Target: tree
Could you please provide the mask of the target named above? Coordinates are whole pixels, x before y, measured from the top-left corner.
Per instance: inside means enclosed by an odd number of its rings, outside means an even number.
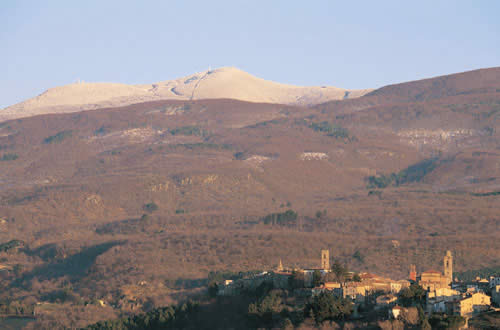
[[[293,291],[293,289],[304,288],[304,274],[301,272],[296,271],[294,270],[289,278],[289,286]]]
[[[355,282],[361,282],[361,278],[358,273],[355,273],[352,278],[352,281]]]
[[[331,269],[331,270],[333,274],[336,281],[340,283],[345,283],[348,273],[347,267],[344,266],[337,261],[336,261],[332,264]]]
[[[322,219],[320,218],[326,217],[327,213],[327,210],[326,209],[322,211],[320,210],[318,210],[315,215],[317,219]]]
[[[24,270],[24,266],[20,264],[15,264],[13,268],[13,271],[16,277],[20,277],[22,274]]]
[[[337,297],[332,293],[327,292],[323,292],[314,298],[313,302],[306,308],[305,312],[307,313],[311,311],[317,323],[321,323],[326,320],[343,320],[351,314],[353,310],[353,304],[351,300],[339,297]]]
[[[144,205],[143,208],[146,212],[151,213],[157,210],[158,210],[158,205],[153,202],[151,202]]]
[[[458,329],[465,325],[465,318],[459,315],[434,314],[432,314],[429,319],[428,323],[431,325],[432,329]]]
[[[294,328],[293,324],[289,318],[284,318],[281,324],[281,329],[286,330],[294,329]]]
[[[281,292],[277,290],[272,291],[262,299],[260,301],[250,304],[248,308],[248,314],[255,318],[259,321],[268,323],[272,321],[273,315],[279,313],[282,301],[281,296]]]
[[[360,252],[359,250],[356,250],[353,255],[352,257],[357,260],[361,263],[365,262],[364,261],[364,257]]]
[[[266,216],[261,220],[265,223],[263,224],[280,225],[290,225],[295,223],[297,219],[298,215],[295,211],[291,210],[287,210],[287,211],[280,213],[273,213]]]
[[[427,319],[426,317],[421,323],[421,325],[420,325],[422,330],[431,330],[432,328],[428,320]]]
[[[208,295],[211,297],[215,297],[217,294],[219,288],[218,284],[214,281],[211,281],[208,285]]]
[[[425,304],[426,296],[426,291],[418,284],[415,283],[410,285],[410,287],[402,289],[400,292],[399,297],[401,304],[406,307],[415,306],[422,306]]]

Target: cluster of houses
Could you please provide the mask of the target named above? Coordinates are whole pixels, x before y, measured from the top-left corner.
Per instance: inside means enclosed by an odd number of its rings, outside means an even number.
[[[375,304],[375,308],[385,308],[389,310],[390,317],[397,318],[404,309],[398,305],[398,294],[402,289],[407,288],[414,283],[419,284],[426,292],[426,313],[445,313],[449,315],[459,315],[467,318],[490,309],[492,302],[500,306],[500,276],[492,276],[489,280],[483,279],[468,283],[453,281],[453,258],[451,252],[447,251],[443,259],[443,273],[434,270],[430,270],[417,274],[415,265],[411,265],[408,280],[394,280],[369,273],[359,273],[355,280],[343,281],[331,281],[329,250],[321,250],[321,267],[310,269],[287,269],[283,267],[281,259],[276,270],[262,273],[249,277],[236,280],[227,280],[219,286],[218,295],[237,295],[247,290],[253,290],[265,283],[272,283],[274,288],[290,290],[290,278],[298,273],[303,281],[303,288],[294,288],[294,295],[312,297],[323,292],[330,292],[341,297],[350,297],[357,307],[369,302]],[[321,276],[320,286],[315,286],[314,276]]]

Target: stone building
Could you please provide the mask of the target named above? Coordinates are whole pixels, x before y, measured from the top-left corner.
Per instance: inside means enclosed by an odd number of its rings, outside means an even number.
[[[410,281],[415,282],[417,281],[417,278],[416,265],[412,264],[411,266],[410,264],[409,279]]]
[[[330,271],[329,270],[319,269],[302,269],[304,270],[299,270],[303,273],[304,277],[304,287],[308,288],[313,287],[313,282],[314,274],[315,272],[319,272],[321,275],[322,280]]]
[[[218,285],[217,295],[222,296],[233,296],[238,295],[246,291],[255,291],[259,286],[265,282],[273,282],[272,274],[267,272],[261,272],[263,273],[253,275],[243,278],[235,280],[226,280]]]
[[[448,286],[448,278],[444,277],[439,271],[432,270],[428,270],[428,271],[423,272],[418,279],[418,284],[428,291],[434,291],[441,288],[447,288]]]
[[[376,292],[383,292],[387,294],[398,294],[402,289],[410,286],[410,281],[402,280],[397,281],[379,276],[369,273],[359,273],[361,282],[347,282],[342,287],[342,293],[343,297],[348,297],[352,299],[357,303],[364,302],[369,295]]]
[[[314,296],[321,294],[319,293],[327,292],[332,293],[338,296],[342,296],[342,291],[341,284],[337,282],[325,282],[325,283],[321,285],[318,287],[312,288],[311,292],[313,297]]]
[[[347,297],[351,299],[357,303],[363,302],[365,301],[367,296],[371,291],[371,289],[372,289],[370,285],[364,284],[361,282],[346,282],[342,287],[342,295],[344,298],[348,298]]]
[[[308,288],[312,287],[313,285],[313,280],[314,274],[315,272],[319,272],[321,274],[321,278],[324,279],[326,275],[327,274],[331,272],[330,265],[330,261],[329,250],[321,250],[320,268],[311,268],[298,270],[303,273],[304,277],[304,286]]]
[[[453,279],[452,275],[453,265],[453,258],[449,249],[443,259],[443,267],[444,271],[443,274],[435,270],[430,270],[423,272],[417,279],[420,286],[429,291],[434,291],[441,288],[448,288],[451,286]]]
[[[369,287],[369,291],[380,291],[388,293],[393,293],[397,294],[402,289],[410,286],[410,282],[406,280],[394,280],[369,273],[360,273],[359,276],[360,276],[362,285]]]
[[[322,250],[321,253],[321,269],[328,271],[330,270],[330,263],[329,250]]]
[[[469,317],[476,314],[489,310],[491,305],[491,298],[485,294],[480,292],[476,292],[478,293],[467,294],[460,298],[451,302],[447,303],[448,307],[447,312],[452,314],[459,315],[465,317]]]
[[[435,290],[427,292],[427,298],[426,311],[428,314],[433,313],[446,313],[446,303],[460,299],[461,295],[459,291],[448,288],[439,288]]]
[[[396,305],[397,299],[397,298],[395,295],[391,294],[385,294],[387,295],[382,295],[376,298],[376,304],[375,309],[381,309],[389,307]]]
[[[447,250],[445,255],[443,259],[444,269],[444,276],[447,280],[447,285],[450,286],[453,281],[453,258],[451,252],[452,251]]]
[[[497,284],[494,288],[493,287],[491,292],[492,296],[492,301],[498,306],[500,306],[500,284],[498,286]]]
[[[496,275],[498,276],[490,276],[489,280],[489,284],[490,288],[493,288],[499,285],[500,285],[500,276]]]
[[[392,319],[398,319],[405,310],[404,308],[398,305],[395,305],[395,306],[389,309],[389,318]]]

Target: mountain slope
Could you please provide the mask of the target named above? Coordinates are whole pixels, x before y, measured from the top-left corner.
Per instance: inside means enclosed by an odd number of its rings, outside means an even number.
[[[335,259],[357,272],[367,271],[397,279],[407,277],[409,264],[416,264],[419,270],[440,267],[443,253],[452,249],[457,272],[500,264],[500,202],[500,98],[495,79],[487,84],[484,78],[495,74],[471,72],[469,78],[448,76],[442,85],[430,80],[416,93],[410,82],[395,89],[382,87],[380,94],[336,102],[306,109],[298,106],[221,99],[205,100],[163,100],[75,113],[41,115],[0,123],[0,244],[16,239],[25,242],[26,249],[0,254],[1,263],[10,268],[22,266],[22,275],[2,273],[0,300],[51,297],[69,282],[73,293],[86,302],[101,296],[108,306],[99,310],[119,314],[133,312],[198,292],[196,288],[210,271],[270,270],[281,258],[285,266],[317,267],[320,249],[329,249]],[[86,320],[88,310],[75,303],[75,313],[63,313],[68,304],[50,304],[56,313]],[[271,224],[263,220],[269,215],[283,213],[290,209],[298,213],[297,220]],[[198,82],[193,94],[204,93],[210,75]],[[414,95],[424,92],[434,96],[416,102]],[[178,88],[179,95],[191,91]],[[169,88],[160,82],[156,89]]]
[[[353,99],[340,101],[336,100],[331,101],[315,106],[326,111],[334,111],[337,113],[350,113],[369,109],[372,107],[398,104],[405,103],[412,103],[436,101],[444,98],[490,94],[500,93],[500,67],[487,68],[414,81],[407,82],[385,86],[365,94],[361,97]]]
[[[359,97],[371,90],[349,90],[333,87],[301,87],[277,83],[258,78],[238,69],[229,67],[198,73],[178,79],[160,82],[149,85],[131,85],[111,83],[76,83],[50,89],[36,97],[6,108],[0,111],[0,120],[12,119],[32,116],[40,114],[74,112],[109,107],[122,106],[156,100],[189,100],[226,98],[254,102],[276,103],[308,106],[333,100]]]
[[[500,67],[495,68],[481,69],[460,73],[398,84],[385,86],[369,93],[365,96],[383,96],[386,101],[421,101],[441,98],[449,96],[469,94],[473,94],[493,92],[498,92],[500,89]]]

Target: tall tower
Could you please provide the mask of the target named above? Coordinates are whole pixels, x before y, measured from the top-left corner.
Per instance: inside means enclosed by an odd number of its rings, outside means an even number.
[[[417,276],[416,271],[416,267],[413,263],[411,266],[410,264],[409,280],[414,281],[412,282],[416,282],[416,278]]]
[[[446,253],[446,254],[443,259],[444,267],[444,276],[447,280],[448,285],[452,285],[451,284],[453,280],[453,258],[451,253],[452,252],[448,250]]]
[[[281,258],[279,261],[279,264],[277,270],[278,272],[282,272],[284,270]]]
[[[329,250],[321,250],[321,268],[324,270],[330,270],[330,269]]]

